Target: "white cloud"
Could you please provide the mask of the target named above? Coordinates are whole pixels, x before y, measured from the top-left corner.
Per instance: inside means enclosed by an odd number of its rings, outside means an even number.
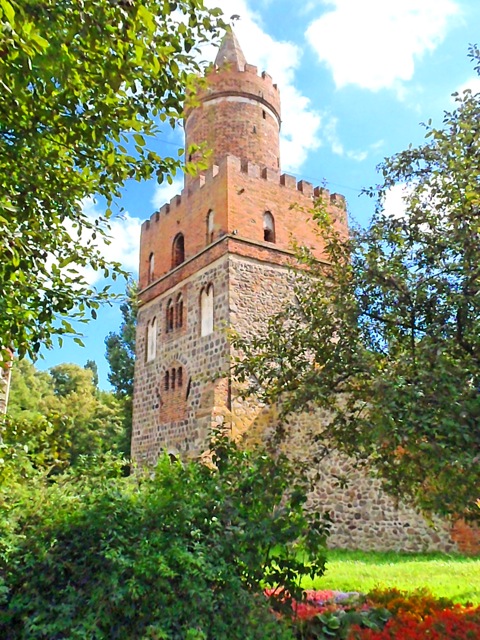
[[[175,177],[170,185],[166,179],[162,184],[155,183],[154,193],[151,199],[151,203],[156,210],[160,209],[160,207],[167,203],[178,194],[180,194],[183,188],[183,176],[181,177]]]
[[[209,6],[218,6],[222,9],[227,20],[231,15],[238,14],[240,18],[233,26],[247,61],[258,66],[260,71],[264,70],[268,72],[279,86],[281,93],[282,120],[281,145],[282,169],[289,171],[298,171],[310,152],[320,146],[321,142],[318,135],[321,122],[321,115],[312,108],[310,101],[295,85],[295,71],[300,64],[301,52],[300,48],[292,42],[274,40],[263,28],[259,14],[252,10],[246,0],[208,0]],[[205,49],[202,53],[206,59],[213,60],[217,50]]]
[[[375,152],[379,150],[384,143],[382,139],[369,145],[367,149],[360,150],[356,149],[347,150],[341,141],[337,131],[338,119],[335,117],[329,117],[325,116],[324,119],[323,133],[330,146],[333,153],[341,157],[345,157],[356,162],[362,162],[368,158],[371,152]]]
[[[141,220],[132,216],[126,211],[121,217],[117,217],[110,220],[110,230],[108,234],[111,242],[108,244],[98,235],[95,243],[105,260],[119,262],[125,270],[130,271],[137,272],[138,268],[138,261],[140,237]],[[82,203],[82,211],[92,222],[102,214],[93,198],[86,198]],[[93,284],[103,277],[103,272],[94,271],[91,267],[83,269],[78,269],[89,284]],[[85,243],[92,234],[86,234],[83,239]]]
[[[338,88],[351,84],[374,91],[384,88],[393,88],[401,95],[402,88],[401,83],[412,79],[415,69],[415,62],[427,52],[435,49],[443,40],[454,19],[461,14],[457,0],[403,0],[397,3],[390,0],[323,0],[322,4],[328,6],[327,11],[309,25],[305,35],[321,61],[329,67]]]
[[[480,93],[480,77],[474,76],[469,79],[457,88],[456,91],[457,93],[461,94],[467,89],[471,90],[472,94]]]
[[[406,198],[407,200],[412,191],[412,187],[405,184],[396,184],[388,190],[385,196],[383,207],[384,214],[391,217],[400,218],[405,216],[407,205]]]

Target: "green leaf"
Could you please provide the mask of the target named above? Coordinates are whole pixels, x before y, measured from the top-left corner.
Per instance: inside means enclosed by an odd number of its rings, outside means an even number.
[[[137,133],[136,132],[133,136],[136,143],[140,146],[145,146],[145,140],[143,136]]]
[[[5,17],[10,24],[13,25],[15,21],[15,12],[13,7],[8,0],[0,0],[0,7],[2,10]]]

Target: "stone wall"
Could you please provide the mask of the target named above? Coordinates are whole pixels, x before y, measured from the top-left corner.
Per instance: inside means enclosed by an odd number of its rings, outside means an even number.
[[[134,423],[132,439],[132,456],[139,463],[153,463],[163,448],[172,453],[198,453],[204,447],[214,411],[219,402],[218,396],[225,397],[224,384],[218,376],[225,371],[228,360],[229,346],[224,328],[228,319],[228,259],[224,256],[168,290],[162,295],[140,307],[138,316],[134,403]],[[214,288],[214,332],[205,336],[200,336],[200,296],[202,288],[212,283]],[[167,331],[166,309],[169,300],[175,298],[181,291],[183,296],[183,327]],[[156,357],[149,362],[146,358],[146,336],[147,326],[153,318],[157,318],[157,340]],[[172,388],[172,371],[176,373],[175,388]],[[164,384],[169,371],[169,388]],[[179,368],[182,373],[180,386],[178,375]]]
[[[329,544],[334,547],[355,549],[421,551],[458,551],[457,542],[452,539],[450,526],[445,522],[438,520],[431,524],[412,508],[404,504],[397,504],[381,490],[379,481],[354,467],[352,461],[336,452],[330,454],[318,464],[313,461],[319,452],[315,451],[311,436],[318,431],[327,416],[319,414],[305,414],[292,419],[284,447],[290,456],[297,460],[310,463],[312,473],[318,474],[319,478],[310,497],[310,508],[330,512],[333,519],[333,526]],[[251,335],[260,330],[267,317],[282,305],[291,296],[294,273],[286,268],[231,256],[230,261],[230,314],[232,326],[243,335]],[[273,412],[252,402],[242,400],[234,394],[232,419],[235,431],[246,433],[247,439],[256,440],[268,437],[275,422],[275,416]],[[348,486],[344,489],[336,479],[343,476],[348,479]]]

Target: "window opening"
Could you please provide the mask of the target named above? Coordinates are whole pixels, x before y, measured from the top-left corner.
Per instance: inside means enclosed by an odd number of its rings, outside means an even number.
[[[273,215],[268,211],[264,213],[263,221],[264,235],[264,241],[268,242],[275,243],[275,227]]]
[[[147,324],[147,334],[146,338],[147,344],[147,361],[151,361],[151,360],[155,359],[156,353],[156,339],[157,327],[156,318],[153,318],[151,322]]]
[[[148,268],[148,283],[149,283],[153,282],[154,278],[154,253],[152,252],[149,257]]]
[[[202,290],[200,298],[201,326],[201,336],[205,336],[210,334],[213,332],[214,322],[214,292],[213,285],[211,284],[203,289]]]
[[[180,293],[177,297],[175,307],[175,324],[176,328],[181,328],[183,325],[183,297]]]
[[[176,379],[176,372],[175,368],[172,368],[171,373],[171,389],[173,390],[175,389]]]
[[[177,383],[178,387],[182,387],[183,385],[183,371],[182,367],[179,367],[177,371]]]
[[[172,259],[172,268],[176,267],[183,263],[185,259],[184,238],[183,234],[179,233],[175,238],[173,242]]]
[[[166,331],[169,332],[173,331],[174,325],[174,309],[173,300],[171,299],[170,298],[167,304],[166,315]]]
[[[207,217],[207,236],[206,240],[207,244],[209,244],[213,242],[214,238],[214,214],[213,210],[209,210]]]
[[[168,369],[165,373],[164,380],[164,387],[166,391],[168,391],[170,387],[170,382],[169,378],[170,378]]]

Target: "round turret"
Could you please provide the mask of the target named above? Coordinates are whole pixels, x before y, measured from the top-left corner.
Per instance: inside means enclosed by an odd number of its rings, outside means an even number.
[[[280,99],[278,90],[267,73],[257,74],[257,67],[247,64],[233,31],[229,30],[225,36],[216,58],[215,63],[206,78],[206,84],[200,88],[196,96],[198,105],[186,110],[185,122],[186,147],[204,144],[211,154],[208,158],[208,165],[216,164],[227,155],[232,155],[263,167],[279,171],[280,163],[279,140],[280,122]],[[195,153],[187,159],[194,162],[200,158],[199,153]]]

